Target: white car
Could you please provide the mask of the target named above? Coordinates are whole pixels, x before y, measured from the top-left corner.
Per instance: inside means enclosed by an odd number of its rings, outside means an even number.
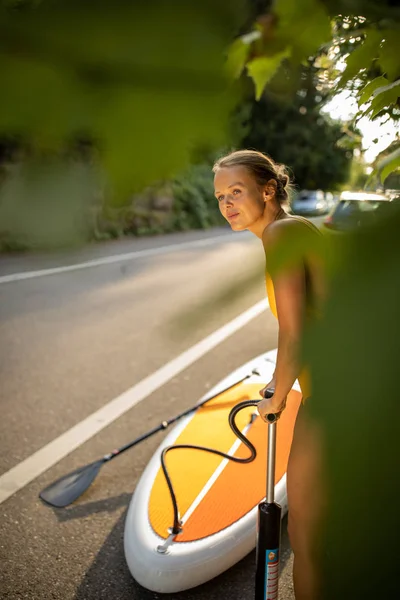
[[[346,191],[341,194],[339,201],[333,210],[326,218],[323,223],[325,227],[331,230],[344,232],[353,231],[363,225],[371,224],[387,210],[391,203],[399,201],[394,198],[393,199],[386,195],[368,192],[352,192]]]
[[[329,212],[329,205],[324,192],[321,190],[301,190],[296,196],[291,203],[291,210],[293,214],[304,216],[314,216],[323,215]]]

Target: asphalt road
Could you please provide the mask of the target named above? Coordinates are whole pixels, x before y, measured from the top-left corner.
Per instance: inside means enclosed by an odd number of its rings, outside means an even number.
[[[265,297],[262,269],[263,257],[259,242],[246,233],[235,234],[223,229],[109,243],[57,255],[35,255],[0,258],[0,377],[1,435],[0,476],[160,367]],[[42,504],[37,493],[60,476],[103,455],[195,403],[212,386],[244,362],[276,346],[277,324],[268,310],[258,316],[22,489],[0,504],[0,599],[115,600],[169,598],[192,600],[252,600],[255,553],[213,581],[185,593],[163,596],[148,592],[134,582],[126,566],[123,551],[123,530],[125,513],[137,480],[163,436],[162,432],[105,466],[89,491],[70,508],[54,510]],[[2,277],[151,249],[166,248],[158,253],[85,268],[5,282]],[[291,554],[284,522],[281,600],[294,600],[291,579]],[[210,302],[220,289],[238,283],[255,263],[260,264],[260,276],[253,284],[241,283],[238,294],[230,290],[223,303]],[[192,241],[215,238],[210,244],[186,246]]]

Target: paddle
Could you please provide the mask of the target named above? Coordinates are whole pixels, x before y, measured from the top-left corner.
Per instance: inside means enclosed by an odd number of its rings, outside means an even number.
[[[76,470],[62,477],[48,486],[40,492],[39,496],[43,501],[52,506],[59,508],[65,507],[72,503],[86,491],[96,477],[102,465],[160,431],[166,428],[180,419],[194,411],[213,399],[254,375],[261,375],[257,369],[253,369],[251,373],[210,397],[208,397],[199,403],[166,421],[164,421],[159,425],[127,444],[118,449],[114,450],[100,459]]]

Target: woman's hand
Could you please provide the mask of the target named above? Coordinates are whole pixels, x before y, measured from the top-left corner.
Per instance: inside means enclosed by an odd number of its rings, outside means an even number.
[[[286,397],[282,400],[280,400],[274,396],[268,398],[264,398],[264,391],[270,387],[269,385],[260,390],[260,394],[263,398],[256,407],[262,419],[267,422],[266,416],[271,413],[279,415],[276,417],[279,418],[280,414],[284,409],[286,405]]]
[[[259,393],[263,399],[264,398],[265,398],[267,390],[270,391],[274,391],[276,386],[276,380],[275,373],[274,373],[271,380],[270,381],[265,387],[260,390],[259,389]]]

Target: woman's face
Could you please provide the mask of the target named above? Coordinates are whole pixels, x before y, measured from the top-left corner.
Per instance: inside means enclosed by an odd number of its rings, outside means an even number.
[[[234,231],[241,231],[246,229],[250,229],[264,216],[265,201],[262,189],[257,184],[254,178],[244,166],[237,166],[233,167],[220,167],[215,174],[214,181],[214,185],[215,195],[218,201],[220,212],[229,223],[231,227]]]

